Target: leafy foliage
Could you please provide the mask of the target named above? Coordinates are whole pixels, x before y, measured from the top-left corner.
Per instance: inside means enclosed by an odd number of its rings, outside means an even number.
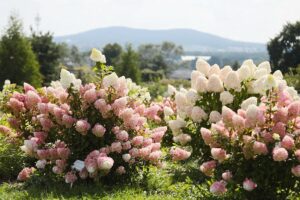
[[[33,52],[29,41],[27,40],[22,32],[22,24],[20,20],[15,16],[11,16],[9,20],[9,24],[7,29],[4,35],[2,36],[0,44],[0,85],[3,85],[4,80],[9,79],[13,82],[18,84],[22,84],[23,82],[27,82],[35,86],[40,86],[42,81],[42,77],[39,71],[39,65]]]
[[[297,67],[300,63],[300,56],[299,58],[300,52],[300,23],[299,21],[293,24],[291,23],[286,24],[283,28],[283,29],[276,37],[269,41],[267,48],[270,56],[270,60],[274,70],[280,69],[283,72],[288,72],[289,67],[293,68]]]

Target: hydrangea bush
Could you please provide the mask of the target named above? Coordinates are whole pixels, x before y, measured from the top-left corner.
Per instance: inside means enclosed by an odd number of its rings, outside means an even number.
[[[6,85],[3,92],[5,94],[3,110],[9,115],[8,121],[11,128],[1,126],[0,130],[11,137],[17,137],[23,140],[22,150],[28,157],[32,157],[35,166],[28,166],[19,173],[18,180],[25,181],[34,173],[54,174],[59,177],[64,177],[66,183],[73,184],[76,180],[89,178],[98,179],[102,177],[115,175],[132,174],[136,167],[151,164],[161,166],[162,161],[161,141],[168,127],[154,127],[156,121],[161,120],[158,114],[160,108],[156,105],[150,105],[150,96],[146,89],[138,86],[130,80],[110,72],[109,68],[105,64],[105,57],[100,51],[92,49],[91,59],[96,62],[95,70],[98,74],[98,82],[82,85],[81,80],[75,78],[74,74],[62,69],[59,81],[52,82],[50,87],[35,88],[28,84],[24,83],[24,87],[18,93],[14,85]]]
[[[202,128],[201,133],[204,139],[205,143],[209,146],[212,159],[201,164],[200,169],[207,176],[218,180],[211,185],[210,190],[214,194],[219,195],[223,194],[228,190],[235,191],[240,188],[245,198],[252,199],[261,199],[263,194],[265,199],[285,199],[291,192],[295,191],[299,192],[300,162],[300,102],[296,96],[291,96],[287,87],[279,86],[268,90],[265,95],[261,97],[260,103],[254,101],[243,106],[236,112],[225,106],[222,108],[222,119],[218,122],[212,124],[210,129]]]
[[[239,69],[235,71],[229,66],[224,66],[221,70],[218,65],[211,66],[205,61],[199,58],[196,63],[196,68],[191,75],[191,89],[180,88],[179,90],[170,85],[168,89],[168,93],[175,103],[175,108],[164,106],[164,111],[165,119],[168,123],[168,125],[172,132],[173,140],[177,144],[170,152],[174,160],[185,160],[191,156],[202,161],[208,159],[210,154],[210,149],[206,146],[200,131],[202,127],[208,128],[213,123],[218,122],[221,118],[222,107],[226,106],[236,112],[240,106],[244,107],[251,102],[256,101],[270,89],[279,85],[286,86],[288,91],[292,96],[296,96],[297,92],[292,88],[287,87],[281,72],[277,71],[272,74],[269,62],[264,62],[256,66],[252,60],[246,60]]]

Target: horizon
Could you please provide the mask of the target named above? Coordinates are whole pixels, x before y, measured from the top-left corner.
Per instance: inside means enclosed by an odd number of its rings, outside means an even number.
[[[266,45],[267,42],[263,43],[264,42],[255,42],[249,41],[237,40],[229,38],[223,37],[223,36],[212,33],[204,32],[200,30],[198,30],[191,28],[170,28],[162,29],[164,28],[158,29],[153,29],[143,28],[139,28],[124,26],[108,26],[106,27],[100,27],[87,30],[85,30],[78,32],[65,35],[54,35],[55,38],[57,38],[71,36],[76,35],[93,31],[100,29],[115,28],[120,28],[133,29],[138,30],[155,31],[160,31],[177,30],[188,30],[195,31],[207,34],[218,37],[229,40],[240,42],[251,43],[262,44]]]
[[[288,22],[293,23],[300,19],[300,13],[298,9],[300,6],[300,1],[294,0],[281,1],[279,0],[256,0],[252,1],[238,0],[213,0],[209,1],[199,0],[167,0],[163,1],[155,0],[117,0],[113,1],[107,0],[89,0],[85,1],[75,0],[30,0],[24,1],[20,0],[0,1],[0,30],[3,31],[6,26],[9,15],[13,12],[17,12],[19,16],[23,21],[24,26],[24,30],[27,34],[30,25],[35,25],[35,16],[40,15],[41,22],[39,27],[41,31],[49,31],[53,33],[55,37],[69,35],[83,32],[99,28],[119,26],[141,29],[155,30],[180,28],[187,29],[191,29],[211,34],[232,40],[239,41],[261,43],[267,43],[270,39],[280,32],[284,24]]]

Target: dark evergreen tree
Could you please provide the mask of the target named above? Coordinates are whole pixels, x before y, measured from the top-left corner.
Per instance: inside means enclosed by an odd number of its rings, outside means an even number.
[[[5,80],[7,79],[11,80],[12,83],[23,84],[23,82],[27,82],[35,86],[40,86],[42,81],[42,77],[39,70],[39,64],[28,40],[24,35],[22,31],[22,23],[16,16],[12,15],[9,19],[8,27],[5,32],[1,39],[0,46],[0,84],[2,85]]]
[[[122,59],[121,63],[120,68],[116,70],[117,74],[119,75],[123,75],[127,78],[131,78],[134,82],[139,83],[141,79],[141,73],[139,68],[138,59],[138,55],[133,49],[131,45],[127,45],[121,57]]]
[[[293,68],[297,67],[300,63],[300,22],[297,22],[293,24],[289,23],[284,26],[282,31],[274,38],[269,41],[267,48],[269,53],[270,59],[271,64],[274,70],[280,70],[284,72],[288,72],[289,67]]]

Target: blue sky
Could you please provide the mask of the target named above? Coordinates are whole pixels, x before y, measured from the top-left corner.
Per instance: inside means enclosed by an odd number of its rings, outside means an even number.
[[[182,28],[190,28],[237,40],[259,42],[266,42],[281,30],[282,26],[287,22],[294,22],[300,19],[300,0],[204,0],[98,0],[0,0],[0,30],[3,31],[7,23],[8,17],[12,11],[17,12],[23,20],[25,29],[28,33],[28,26],[34,24],[34,19],[38,13],[41,18],[40,30],[51,30],[56,35],[65,35],[84,31],[100,27],[115,26],[125,26],[138,28],[157,29]]]

